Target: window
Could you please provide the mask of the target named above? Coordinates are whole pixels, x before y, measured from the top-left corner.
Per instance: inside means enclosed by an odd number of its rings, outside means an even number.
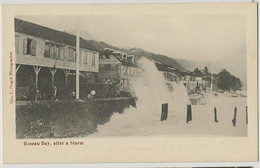
[[[92,65],[95,65],[95,53],[92,53]]]
[[[54,48],[55,48],[54,44],[50,44],[50,58],[54,58]]]
[[[88,63],[91,64],[92,62],[92,53],[90,52],[89,51],[87,55],[88,61]]]
[[[108,54],[106,54],[105,57],[106,59],[110,59],[110,55]]]
[[[49,42],[45,42],[45,49],[44,56],[48,58],[50,58],[50,43]]]
[[[59,58],[60,60],[64,60],[65,58],[65,47],[63,46],[60,47]]]
[[[88,62],[88,52],[86,51],[84,51],[84,64],[87,64]]]
[[[58,59],[59,59],[60,45],[55,44],[57,45],[55,45],[54,43],[54,47],[53,58]]]
[[[59,59],[64,59],[64,55],[64,51],[62,51],[63,53],[61,54],[63,54],[62,58],[60,58],[61,47],[60,45],[48,42],[45,42],[45,47],[44,56],[47,58]]]
[[[24,54],[36,56],[36,41],[32,39],[26,38],[28,39],[24,39],[23,52]]]

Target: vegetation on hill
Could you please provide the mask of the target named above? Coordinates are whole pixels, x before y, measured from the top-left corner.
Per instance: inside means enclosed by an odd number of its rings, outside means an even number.
[[[119,48],[108,44],[104,42],[100,42],[92,40],[86,40],[89,44],[89,45],[93,47],[93,49],[98,51],[100,52],[105,48],[109,48],[124,52],[130,55],[134,55],[136,60],[138,60],[143,56],[151,60],[157,61],[163,64],[168,66],[182,71],[183,70],[185,70],[177,61],[172,58],[165,56],[166,55],[157,54],[143,50],[143,49],[134,48],[128,49]]]
[[[225,69],[223,69],[220,73],[219,71],[218,77],[218,81],[217,86],[224,91],[232,91],[230,90],[234,91],[241,90],[242,86],[242,84],[239,78],[236,77],[229,72]]]

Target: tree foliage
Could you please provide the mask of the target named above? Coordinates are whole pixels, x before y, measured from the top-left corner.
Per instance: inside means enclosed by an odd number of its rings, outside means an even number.
[[[200,71],[202,70],[199,70],[197,67],[192,73],[193,76],[198,77],[202,77],[203,75],[204,74]]]
[[[204,69],[202,69],[202,72],[204,76],[209,76],[210,75],[208,67],[204,67]]]
[[[218,75],[218,81],[217,86],[224,91],[229,91],[233,90],[234,91],[241,90],[242,86],[242,84],[239,78],[236,77],[229,72],[225,69],[223,69]]]

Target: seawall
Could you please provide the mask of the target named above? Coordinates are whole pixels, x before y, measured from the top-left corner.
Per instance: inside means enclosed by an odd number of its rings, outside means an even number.
[[[41,138],[55,138],[78,137],[84,137],[95,132],[98,125],[100,124],[104,124],[109,121],[113,113],[123,113],[124,109],[130,106],[135,106],[135,102],[134,98],[113,98],[109,99],[103,99],[81,100],[48,101],[33,101],[29,102],[21,101],[16,102],[16,137],[19,139],[34,138],[32,139]]]

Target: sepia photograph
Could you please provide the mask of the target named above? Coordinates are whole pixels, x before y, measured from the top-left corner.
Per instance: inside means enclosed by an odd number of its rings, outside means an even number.
[[[213,16],[180,16],[176,17],[140,16],[132,16],[126,17],[112,16],[17,16],[14,20],[15,31],[16,79],[16,132],[17,138],[48,138],[126,136],[196,136],[200,135],[211,136],[247,136],[248,114],[247,110],[246,49],[245,16],[229,15]],[[216,25],[222,25],[221,29]]]
[[[97,162],[160,161],[251,161],[257,158],[257,108],[256,96],[257,84],[256,71],[257,67],[256,30],[256,3],[231,3],[227,5],[218,3],[209,5],[201,4],[185,4],[165,5],[161,4],[139,5],[135,4],[115,5],[38,5],[32,6],[6,5],[3,9],[3,29],[4,39],[11,39],[3,44],[3,74],[7,79],[2,90],[6,95],[3,113],[4,124],[3,126],[4,148],[8,148],[11,144],[22,151],[15,160],[10,151],[4,150],[8,163],[30,163]],[[34,158],[42,151],[47,151],[44,155],[64,152],[64,158],[34,159],[22,159],[22,153],[29,150]],[[150,152],[162,151],[159,158],[149,155],[137,157]],[[239,152],[243,147],[252,152],[247,155]],[[128,152],[127,157],[122,156],[117,160],[115,156],[121,155],[120,151]],[[115,153],[103,161],[99,156],[107,156]],[[226,154],[221,156],[222,147]],[[194,156],[199,149],[201,154]],[[81,152],[81,158],[75,157]],[[98,151],[93,156],[91,151]],[[207,154],[211,147],[211,153]]]

